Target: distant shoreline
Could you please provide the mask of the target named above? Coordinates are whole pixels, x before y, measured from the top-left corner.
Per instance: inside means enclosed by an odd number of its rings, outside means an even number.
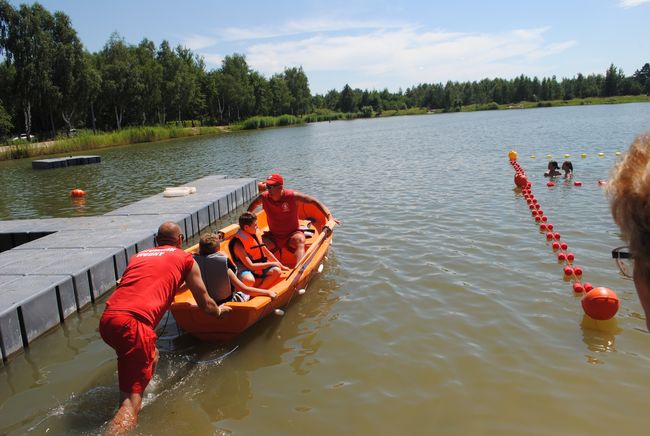
[[[95,134],[89,132],[83,133],[76,137],[33,143],[22,141],[16,144],[0,146],[0,161],[93,150],[140,143],[158,142],[185,137],[215,135],[226,133],[237,130],[250,129],[245,121],[239,124],[226,126],[196,127],[135,127],[125,128],[119,131]],[[499,105],[495,103],[466,105],[452,111],[430,110],[426,108],[412,108],[404,110],[388,110],[381,113],[366,114],[360,113],[338,113],[331,119],[382,118],[396,116],[482,111],[489,110],[506,110],[572,106],[638,103],[650,103],[650,96],[646,95],[632,96],[598,97],[568,100],[559,100],[536,102],[524,102]],[[271,123],[251,128],[256,129],[274,127],[278,124]],[[314,122],[308,115],[303,122]]]

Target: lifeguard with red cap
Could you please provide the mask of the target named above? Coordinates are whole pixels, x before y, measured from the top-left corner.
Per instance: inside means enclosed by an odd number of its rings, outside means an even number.
[[[274,173],[267,177],[265,182],[266,190],[258,195],[249,205],[248,211],[252,212],[261,205],[266,213],[269,227],[269,231],[263,235],[263,242],[272,252],[286,248],[294,253],[297,262],[303,257],[305,250],[305,237],[300,228],[298,214],[300,202],[317,205],[329,220],[334,218],[328,208],[315,198],[301,192],[284,188],[284,179],[280,174]]]

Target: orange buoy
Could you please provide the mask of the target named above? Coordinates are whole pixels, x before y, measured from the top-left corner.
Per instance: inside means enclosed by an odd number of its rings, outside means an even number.
[[[258,182],[257,184],[258,188],[258,192],[262,192],[266,191],[266,184],[263,182]]]
[[[510,161],[515,162],[517,158],[517,152],[513,150],[510,150],[508,154]]]
[[[86,194],[86,192],[80,189],[76,188],[72,190],[71,189],[70,196],[75,197],[84,197]]]
[[[602,287],[592,288],[582,299],[581,302],[584,312],[590,317],[597,320],[609,320],[615,316],[620,306],[620,302],[615,292],[608,288]]]

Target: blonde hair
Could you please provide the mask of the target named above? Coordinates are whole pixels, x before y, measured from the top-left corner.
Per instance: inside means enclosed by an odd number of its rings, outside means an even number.
[[[613,218],[620,228],[624,239],[630,247],[630,251],[634,254],[636,266],[641,262],[647,276],[650,270],[650,131],[638,136],[630,146],[623,158],[612,170],[607,187],[607,192],[610,198],[611,209]]]

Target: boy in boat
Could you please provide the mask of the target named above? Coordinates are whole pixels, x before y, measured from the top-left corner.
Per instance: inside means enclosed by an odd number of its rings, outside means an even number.
[[[220,304],[230,301],[242,302],[250,300],[250,296],[267,296],[274,300],[277,294],[275,292],[250,286],[244,283],[236,275],[237,268],[224,253],[219,251],[220,245],[223,239],[219,234],[211,233],[206,233],[201,236],[199,243],[199,253],[194,255],[195,260],[199,266],[203,280],[211,297]]]
[[[158,359],[155,328],[171,305],[175,292],[183,282],[187,284],[199,307],[208,314],[218,317],[231,310],[230,306],[220,306],[210,297],[202,280],[199,267],[190,254],[181,249],[184,237],[179,226],[173,222],[165,222],[159,227],[156,237],[156,247],[140,251],[132,257],[118,286],[106,303],[106,307],[100,320],[99,329],[102,338],[117,354],[118,377],[120,394],[120,404],[118,410],[107,427],[106,434],[121,434],[135,429],[142,402],[142,394],[153,376]]]
[[[298,207],[300,203],[308,203],[316,205],[321,210],[328,220],[333,219],[332,215],[328,208],[314,198],[300,192],[283,188],[283,177],[279,174],[272,174],[266,179],[265,183],[267,190],[263,192],[249,204],[248,211],[252,212],[261,204],[267,215],[269,230],[263,236],[263,242],[271,252],[285,248],[294,253],[297,263],[305,255],[305,236],[300,229],[298,213]],[[341,224],[338,220],[334,219],[336,223]]]
[[[260,240],[258,233],[257,216],[250,212],[244,212],[239,218],[239,229],[233,237],[231,241],[230,251],[237,267],[239,271],[238,275],[242,282],[249,286],[254,286],[257,277],[262,280],[258,287],[265,288],[270,288],[279,278],[282,270],[289,270],[289,268],[283,265],[273,254]]]

